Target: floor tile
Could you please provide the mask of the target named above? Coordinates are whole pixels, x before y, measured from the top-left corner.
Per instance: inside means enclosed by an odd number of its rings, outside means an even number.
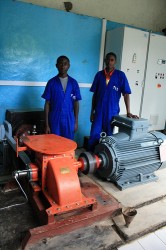
[[[144,248],[136,241],[131,242],[133,243],[127,244],[118,248],[118,250],[143,250]]]
[[[156,233],[152,233],[148,235],[137,240],[143,248],[143,249],[148,250],[166,250],[166,245],[154,234]]]
[[[162,242],[166,244],[166,227],[164,227],[160,229],[155,232],[155,234]]]

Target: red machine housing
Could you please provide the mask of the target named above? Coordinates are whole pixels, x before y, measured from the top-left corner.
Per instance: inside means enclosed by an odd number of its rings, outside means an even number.
[[[68,232],[84,226],[92,224],[94,222],[109,216],[109,217],[120,212],[121,208],[120,204],[110,195],[106,193],[87,177],[82,174],[78,178],[78,170],[85,171],[87,168],[85,159],[80,158],[78,161],[75,157],[75,150],[77,145],[74,141],[52,134],[28,136],[22,138],[24,146],[19,148],[17,142],[17,156],[18,152],[27,150],[35,153],[35,161],[29,164],[27,171],[27,176],[29,180],[29,198],[39,219],[41,226],[29,231],[23,243],[23,248],[28,244],[32,244],[39,240],[46,237],[50,237]],[[96,156],[93,160],[93,165],[95,169],[100,166],[100,159]]]
[[[35,163],[37,164],[30,164],[31,174],[31,186],[33,190],[33,193],[42,191],[42,193],[47,203],[47,207],[46,211],[47,215],[47,218],[51,218],[51,216],[79,208],[92,205],[96,203],[96,200],[93,198],[87,198],[82,194],[79,180],[77,172],[79,167],[82,165],[75,159],[75,155],[74,151],[77,146],[75,142],[59,136],[50,134],[45,135],[29,136],[22,139],[26,147],[36,152]],[[51,220],[46,221],[46,224],[55,221],[53,216],[53,221]]]

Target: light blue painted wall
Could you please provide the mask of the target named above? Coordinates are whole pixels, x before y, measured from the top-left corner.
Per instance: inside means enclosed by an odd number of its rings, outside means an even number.
[[[118,28],[125,26],[125,24],[123,24],[111,21],[107,21],[107,24],[106,29],[109,30],[115,29]],[[126,26],[127,26],[127,25],[126,24]]]
[[[98,70],[99,63],[100,47],[102,20],[97,18],[74,14],[62,11],[41,7],[10,0],[0,0],[0,80],[20,81],[46,82],[57,73],[55,66],[55,61],[57,57],[63,54],[69,56],[71,63],[71,67],[68,73],[80,83],[92,83],[95,74]],[[0,86],[0,124],[4,121],[6,109],[13,108],[43,108],[44,102],[41,97],[45,87],[6,86]],[[81,94],[83,99],[80,103],[79,124],[79,130],[76,134],[75,138],[79,146],[82,146],[84,136],[90,134],[90,123],[89,118],[92,94],[89,92],[89,88],[81,88]],[[107,24],[107,29],[117,28],[124,25],[109,21]]]
[[[54,67],[56,58],[62,54],[67,55],[71,61],[71,68],[69,72],[74,77],[80,82],[91,82],[98,68],[99,60],[100,41],[101,31],[101,19],[78,15],[66,12],[50,9],[23,3],[10,0],[0,0],[0,22],[1,28],[0,51],[1,64],[0,71],[0,79],[9,80],[46,81],[54,75],[56,71]]]
[[[41,7],[10,0],[0,0],[0,30],[1,34],[0,45],[0,80],[46,82],[56,74],[55,62],[57,57],[63,54],[69,56],[71,63],[71,67],[68,73],[80,83],[91,83],[95,74],[98,70],[102,21],[101,19],[89,17]],[[41,97],[45,87],[6,86],[0,86],[0,124],[4,121],[5,115],[5,110],[9,108],[40,108],[44,106],[44,101]],[[88,88],[81,88],[81,92],[83,100],[80,103],[79,126],[79,130],[75,136],[79,146],[83,145],[83,135],[89,135],[90,127],[89,117],[91,101],[92,96]]]

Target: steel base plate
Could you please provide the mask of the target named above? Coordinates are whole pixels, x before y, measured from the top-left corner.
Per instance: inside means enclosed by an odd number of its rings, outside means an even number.
[[[31,245],[33,245],[38,242],[46,238],[51,238],[55,236],[65,234],[80,228],[88,226],[92,224],[97,221],[101,220],[108,217],[113,217],[121,213],[121,206],[119,202],[112,196],[104,191],[99,187],[88,177],[82,174],[79,177],[80,180],[82,193],[87,197],[94,197],[97,201],[97,206],[87,207],[75,210],[71,212],[55,216],[48,221],[49,224],[43,225],[36,228],[30,229],[27,234],[22,243],[22,248],[25,249]],[[41,219],[41,223],[43,222],[42,217],[46,215],[43,209],[45,207],[41,205],[42,206],[36,206],[36,211],[39,219]]]

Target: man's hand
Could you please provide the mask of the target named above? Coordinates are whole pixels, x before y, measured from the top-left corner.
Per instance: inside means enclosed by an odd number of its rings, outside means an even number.
[[[90,122],[92,123],[94,119],[94,115],[93,112],[90,116]]]
[[[136,115],[130,114],[132,113],[127,113],[127,117],[137,119],[138,119],[140,118]]]
[[[78,121],[76,121],[75,124],[74,129],[74,131],[75,133],[78,129]]]
[[[50,127],[48,126],[46,126],[45,131],[46,134],[50,134],[51,132]]]
[[[94,121],[95,113],[93,112],[91,112],[90,118],[90,122],[93,122]]]

